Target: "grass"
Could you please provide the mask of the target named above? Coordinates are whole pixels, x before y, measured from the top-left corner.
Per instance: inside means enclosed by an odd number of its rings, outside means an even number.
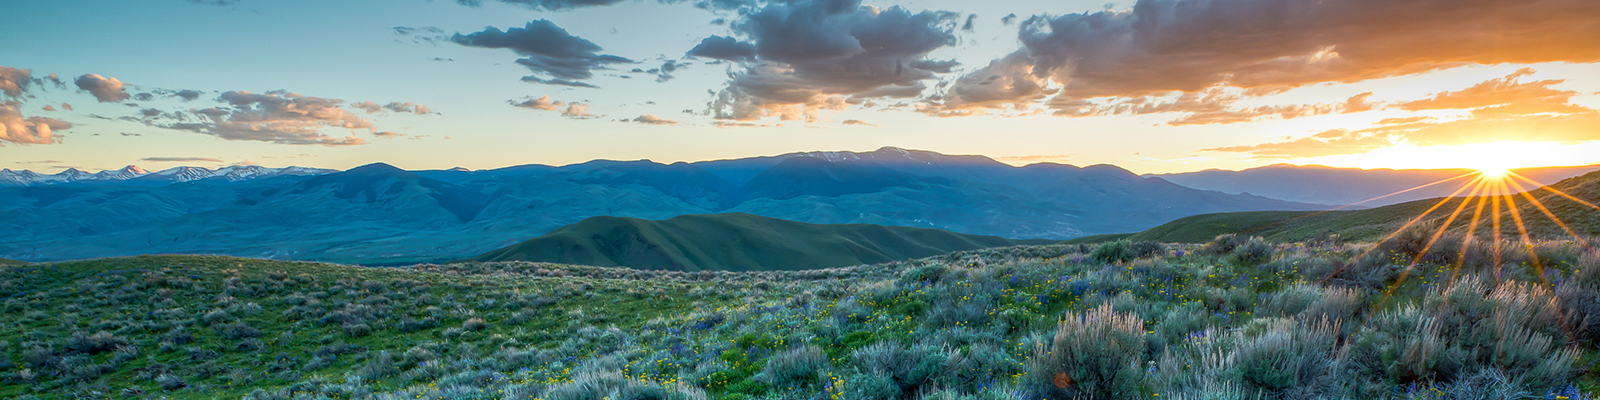
[[[1537,266],[1519,252],[1494,265],[1477,253],[1455,258],[1429,253],[1412,266],[1409,236],[1380,246],[1329,242],[1273,244],[1255,237],[1226,237],[1208,245],[1131,242],[994,248],[888,263],[816,270],[750,272],[641,270],[524,262],[476,262],[379,268],[206,256],[150,256],[0,267],[0,398],[491,399],[851,399],[1484,398],[1583,396],[1600,388],[1591,369],[1599,332],[1600,256],[1567,242],[1541,242]]]
[[[15,260],[5,259],[0,259],[0,265],[22,265],[27,263],[25,262]]]

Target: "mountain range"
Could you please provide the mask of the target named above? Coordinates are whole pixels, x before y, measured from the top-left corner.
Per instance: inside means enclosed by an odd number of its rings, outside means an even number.
[[[202,167],[177,167],[155,172],[150,172],[137,166],[130,165],[119,170],[107,170],[94,173],[88,173],[71,167],[57,174],[42,174],[28,170],[15,171],[8,169],[0,169],[0,187],[15,186],[32,186],[74,184],[96,184],[155,185],[185,182],[208,179],[216,179],[230,181],[248,180],[290,175],[314,175],[338,172],[336,170],[300,167],[270,168],[257,165],[242,165],[225,167],[214,170]]]
[[[1213,170],[1167,174],[1147,174],[1146,177],[1156,177],[1191,188],[1237,194],[1245,193],[1283,200],[1327,204],[1358,204],[1373,207],[1447,196],[1459,185],[1447,184],[1427,185],[1438,181],[1476,173],[1470,169],[1413,169],[1409,170],[1338,168],[1319,166],[1300,166],[1279,164],[1237,171]],[[1514,169],[1510,170],[1545,186],[1600,169],[1600,165]]]
[[[1186,216],[1218,212],[1272,210],[1320,210],[1329,206],[1187,188],[1156,177],[1142,177],[1109,164],[1084,167],[1046,163],[1015,167],[981,156],[958,156],[888,147],[871,152],[816,152],[691,163],[598,160],[565,166],[527,165],[476,171],[462,169],[405,171],[380,162],[335,173],[293,168],[232,179],[220,170],[195,180],[151,182],[162,171],[119,180],[76,180],[0,188],[0,257],[36,261],[157,253],[197,253],[374,264],[462,259],[526,240],[594,216],[610,216],[660,220],[682,215],[736,212],[815,224],[869,224],[943,229],[959,233],[1017,238],[1063,239],[1095,234],[1138,231]]]
[[[592,217],[529,240],[474,257],[474,261],[529,261],[643,269],[686,270],[792,270],[827,268],[879,263],[938,255],[958,251],[1007,246],[1049,244],[1051,240],[1016,240],[992,236],[970,235],[936,229],[857,224],[810,224],[741,213],[686,215],[658,221],[621,217]]]

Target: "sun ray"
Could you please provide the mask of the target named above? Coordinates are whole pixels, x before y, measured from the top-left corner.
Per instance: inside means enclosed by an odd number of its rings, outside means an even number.
[[[1390,197],[1401,194],[1433,186],[1471,176],[1478,176],[1477,180],[1482,178],[1481,172],[1470,172],[1463,174],[1406,189],[1356,202],[1340,206],[1333,209],[1323,211],[1323,212],[1334,211],[1353,206]],[[1467,185],[1471,185],[1470,181]]]
[[[1492,207],[1490,215],[1492,220],[1493,229],[1491,233],[1492,237],[1493,269],[1496,281],[1501,278],[1499,268],[1502,261],[1502,219],[1500,210],[1502,189],[1497,186],[1495,195],[1491,197],[1492,201]]]
[[[1515,199],[1510,193],[1502,195],[1506,198],[1507,204],[1507,208],[1512,216],[1524,245],[1529,254],[1530,259],[1542,283],[1548,284],[1544,274],[1544,270],[1538,256],[1536,247],[1529,234],[1519,211],[1516,206]],[[1498,184],[1502,187],[1506,187],[1506,183],[1502,181]],[[1508,188],[1505,192],[1509,192]]]
[[[1476,232],[1477,228],[1481,222],[1481,217],[1485,207],[1488,203],[1488,196],[1479,196],[1472,219],[1468,226],[1468,231],[1464,237],[1462,245],[1455,264],[1453,267],[1450,281],[1453,282],[1459,275],[1459,271],[1465,262],[1467,253],[1472,245],[1476,240]]]
[[[1400,233],[1403,232],[1412,225],[1430,215],[1436,210],[1467,189],[1484,180],[1481,174],[1478,177],[1462,185],[1449,195],[1442,198],[1428,209],[1417,216],[1411,219],[1393,232],[1390,233],[1382,239],[1375,242],[1373,246],[1362,252],[1348,262],[1336,269],[1324,279],[1328,279],[1337,274],[1350,267],[1376,249],[1382,244],[1392,239]]]
[[[1394,284],[1390,286],[1385,296],[1385,300],[1393,294],[1395,290],[1399,288],[1427,253],[1448,230],[1453,223],[1487,184],[1487,179],[1476,179],[1476,183],[1466,197],[1462,198],[1455,209],[1439,227],[1426,244],[1418,253],[1413,256],[1401,273]],[[1486,174],[1486,177],[1494,178]]]
[[[1554,223],[1583,247],[1587,248],[1591,247],[1583,237],[1579,235],[1536,198],[1531,194],[1531,190],[1527,190],[1513,180],[1508,182],[1515,187],[1517,191]]]
[[[1514,173],[1508,173],[1508,176],[1514,179],[1519,179],[1537,186],[1543,186],[1539,188],[1548,190],[1556,194],[1578,203],[1597,210],[1600,210],[1600,206],[1596,205],[1573,196],[1554,188],[1550,186],[1544,185],[1530,179]]]
[[[1285,224],[1304,219],[1313,217],[1331,212],[1338,211],[1361,204],[1405,193],[1436,185],[1470,176],[1477,175],[1481,177],[1481,173],[1472,172],[1436,181],[1372,198],[1323,210],[1310,213],[1278,222],[1277,224]],[[1470,181],[1465,185],[1471,185]]]

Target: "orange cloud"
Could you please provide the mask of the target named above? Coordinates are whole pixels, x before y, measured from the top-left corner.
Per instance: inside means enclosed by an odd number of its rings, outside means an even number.
[[[18,144],[52,144],[59,143],[61,138],[53,133],[56,131],[63,130],[73,127],[71,123],[55,119],[42,117],[23,117],[20,111],[21,103],[16,101],[8,101],[0,104],[0,142],[10,142]]]
[[[1049,104],[1071,116],[1084,105],[1081,99],[1142,97],[1173,92],[1198,93],[1217,86],[1273,91],[1323,82],[1348,82],[1418,73],[1471,64],[1566,62],[1600,62],[1600,58],[1600,4],[1590,0],[1543,0],[1462,2],[1454,0],[1240,0],[1223,2],[1207,0],[1139,0],[1130,10],[1032,17],[1023,23],[1019,36],[1023,49],[955,82],[948,96],[930,98],[929,109],[949,112],[1000,107],[1038,98],[1044,90],[989,91],[976,82],[1011,82],[1013,87],[1042,88],[1060,84],[1061,93]]]

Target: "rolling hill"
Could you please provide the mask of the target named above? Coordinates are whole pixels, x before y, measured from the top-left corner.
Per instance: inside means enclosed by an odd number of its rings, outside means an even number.
[[[1447,196],[1453,191],[1453,186],[1443,184],[1426,187],[1378,199],[1374,198],[1414,188],[1445,179],[1475,172],[1469,169],[1410,170],[1338,168],[1312,165],[1302,166],[1280,164],[1237,171],[1211,170],[1181,173],[1145,175],[1151,177],[1158,177],[1187,187],[1236,194],[1246,193],[1283,200],[1323,204],[1352,204],[1365,201],[1362,205],[1373,207]],[[1600,169],[1600,165],[1516,169],[1514,172],[1546,185]]]
[[[1432,230],[1450,220],[1450,229],[1455,232],[1467,232],[1479,203],[1486,199],[1482,196],[1426,199],[1364,210],[1313,212],[1290,212],[1270,211],[1206,214],[1182,218],[1126,237],[1131,240],[1196,243],[1209,241],[1218,234],[1237,233],[1259,236],[1278,241],[1301,241],[1330,232],[1348,240],[1371,240],[1380,238],[1398,229],[1417,216],[1427,214],[1415,224]],[[1502,206],[1497,214],[1493,208],[1486,208],[1480,219],[1486,222],[1475,231],[1481,235],[1493,231],[1490,224],[1496,213],[1501,221],[1501,234],[1510,237],[1519,237],[1520,233],[1514,221],[1520,218],[1531,236],[1538,238],[1561,238],[1572,236],[1546,214],[1546,210],[1579,236],[1600,236],[1600,210],[1572,200],[1560,194],[1565,193],[1590,204],[1600,204],[1600,170],[1514,196],[1515,212]],[[1452,222],[1449,217],[1459,208],[1463,210]],[[1528,200],[1528,196],[1536,199],[1543,209]],[[1099,239],[1117,239],[1122,237],[1108,236]]]
[[[855,224],[810,224],[740,213],[685,215],[659,221],[613,217],[594,217],[555,230],[542,236],[478,256],[474,261],[531,261],[600,266],[622,266],[640,269],[690,270],[798,270],[878,263],[937,255],[957,251],[1028,244],[1048,244],[1051,240],[1015,240],[992,236],[969,235],[934,229]]]

